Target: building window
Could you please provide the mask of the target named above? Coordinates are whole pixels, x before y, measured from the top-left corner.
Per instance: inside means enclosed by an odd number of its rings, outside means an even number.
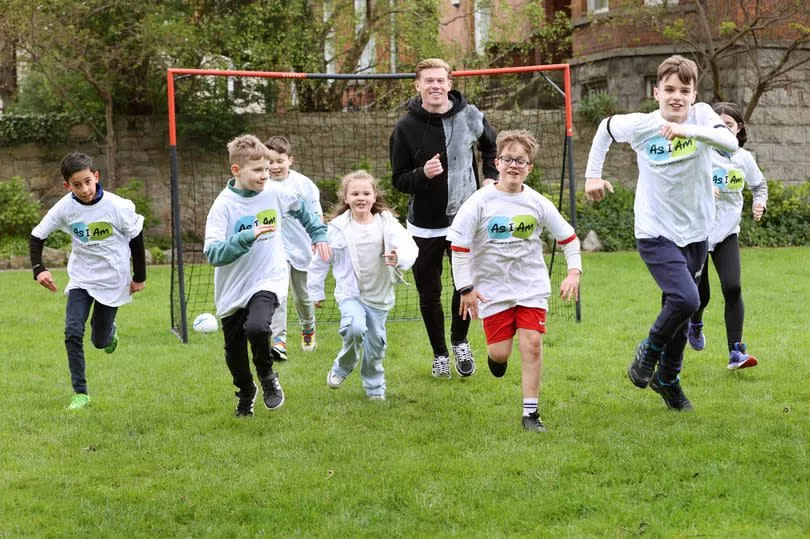
[[[603,13],[607,12],[609,7],[608,4],[608,0],[588,0],[588,13]]]
[[[657,83],[657,75],[645,76],[645,98],[654,98],[654,89]]]
[[[607,79],[600,79],[583,84],[583,97],[590,96],[596,94],[603,94],[608,92],[607,83]]]

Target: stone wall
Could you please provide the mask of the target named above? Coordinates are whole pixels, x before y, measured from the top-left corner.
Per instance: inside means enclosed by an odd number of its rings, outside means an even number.
[[[252,130],[261,137],[277,134],[289,135],[300,170],[316,180],[334,179],[359,166],[364,166],[377,176],[388,175],[388,137],[400,113],[338,113],[296,114],[258,118]],[[803,150],[810,141],[810,87],[790,92],[778,91],[767,95],[755,113],[749,132],[749,148],[756,153],[760,166],[768,177],[792,183],[804,182],[810,175],[810,157]],[[118,119],[118,176],[122,184],[131,178],[141,179],[153,204],[153,211],[162,224],[149,232],[168,235],[170,219],[170,168],[166,117],[130,117]],[[87,133],[78,125],[66,144],[51,146],[29,144],[0,148],[0,181],[18,175],[26,179],[34,192],[48,208],[65,193],[58,168],[61,158],[70,151],[83,151],[94,157],[105,178],[103,144],[87,141]],[[202,151],[182,140],[178,143],[180,175],[184,194],[194,190],[196,199],[207,209],[229,175],[225,150]],[[659,57],[618,59],[573,67],[575,85],[585,74],[603,70],[623,82],[609,87],[624,103],[638,98],[647,68],[658,65]],[[560,113],[551,111],[493,111],[486,114],[495,129],[541,126],[541,155],[557,155],[562,140],[549,131],[550,126],[561,126]],[[637,174],[634,155],[627,145],[615,145],[609,153],[605,169],[606,176],[628,187],[634,187]],[[576,122],[574,134],[575,171],[578,182],[582,181],[594,128],[583,122]],[[193,229],[199,231],[204,227],[205,214],[186,218],[194,220]],[[740,86],[733,90],[745,98],[745,79],[740,77]],[[628,83],[634,78],[643,81],[638,84]]]

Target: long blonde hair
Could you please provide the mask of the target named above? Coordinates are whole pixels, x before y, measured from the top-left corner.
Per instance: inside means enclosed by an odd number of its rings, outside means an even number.
[[[337,193],[339,200],[333,207],[327,218],[327,222],[330,221],[350,209],[349,205],[346,202],[346,197],[349,185],[352,181],[359,180],[369,181],[371,183],[376,199],[371,208],[371,213],[375,214],[387,211],[394,213],[393,210],[385,200],[385,194],[379,186],[378,180],[365,170],[358,170],[345,175],[341,180],[340,186]]]

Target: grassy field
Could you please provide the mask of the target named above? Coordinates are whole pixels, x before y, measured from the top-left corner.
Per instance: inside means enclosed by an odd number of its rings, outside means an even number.
[[[727,373],[721,295],[712,269],[714,300],[706,315],[707,350],[687,351],[682,383],[696,410],[692,413],[671,413],[653,391],[636,389],[626,378],[626,366],[657,312],[659,300],[655,286],[635,252],[584,256],[582,323],[551,318],[544,343],[545,367],[541,414],[550,432],[540,435],[520,431],[521,405],[517,362],[500,381],[487,372],[482,332],[476,323],[470,333],[480,370],[470,379],[432,380],[429,346],[421,323],[390,323],[387,361],[388,401],[374,404],[366,399],[356,372],[338,391],[327,388],[324,378],[339,344],[334,325],[320,327],[318,352],[306,356],[291,346],[290,360],[279,368],[288,403],[273,413],[258,405],[252,421],[232,418],[235,399],[223,358],[221,334],[192,336],[191,344],[181,345],[168,330],[168,268],[151,268],[147,289],[119,311],[121,345],[112,357],[91,348],[86,352],[92,407],[77,414],[65,411],[71,395],[63,342],[64,297],[36,286],[29,272],[0,272],[0,316],[9,323],[0,334],[4,381],[0,401],[0,536],[532,536],[707,536],[792,537],[810,535],[810,389],[806,354],[810,347],[810,280],[807,275],[808,248],[744,250],[745,339],[761,363],[756,369]],[[59,286],[66,285],[65,272],[55,272]]]

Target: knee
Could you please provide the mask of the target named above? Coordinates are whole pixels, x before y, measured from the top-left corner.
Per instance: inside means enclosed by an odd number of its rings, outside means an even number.
[[[693,314],[698,311],[701,305],[701,299],[696,288],[685,293],[681,296],[676,298],[673,305],[677,311],[685,317],[691,316]]]
[[[247,339],[252,342],[258,339],[270,339],[271,331],[270,327],[264,324],[246,323],[244,328]]]
[[[340,332],[344,339],[344,340],[357,342],[362,341],[365,336],[367,329],[365,322],[362,318],[354,317],[349,317],[348,319],[344,320],[340,328]]]
[[[85,330],[84,324],[72,322],[67,322],[65,328],[65,340],[68,341],[69,340],[74,341],[78,340],[80,343],[83,339]]]
[[[730,302],[738,299],[741,295],[741,287],[740,283],[730,283],[722,286],[722,291],[724,298],[726,302]]]

